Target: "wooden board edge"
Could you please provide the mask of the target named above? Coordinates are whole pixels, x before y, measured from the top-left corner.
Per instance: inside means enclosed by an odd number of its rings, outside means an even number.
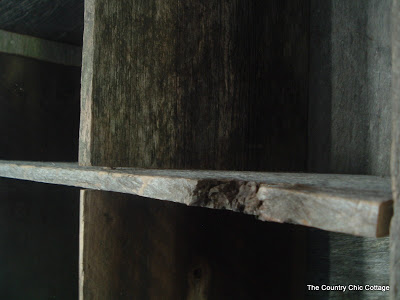
[[[171,177],[156,175],[152,176],[140,174],[126,173],[115,173],[115,171],[101,168],[71,166],[67,163],[63,168],[51,163],[45,164],[41,163],[37,166],[30,164],[14,165],[16,164],[0,164],[0,175],[6,177],[55,184],[68,185],[88,189],[108,191],[138,195],[144,197],[175,202],[192,206],[196,206],[214,209],[225,209],[255,216],[263,221],[271,221],[283,223],[291,223],[328,230],[363,236],[377,237],[387,235],[392,209],[390,191],[372,191],[342,189],[283,183],[267,184],[260,182],[238,180],[202,179]]]
[[[84,23],[82,58],[81,89],[81,111],[79,137],[79,153],[78,155],[79,165],[87,166],[91,166],[91,156],[93,144],[92,141],[92,129],[93,125],[92,116],[92,101],[94,66],[94,58],[95,38],[94,34],[95,18],[95,0],[85,0]]]
[[[86,190],[81,190],[80,193],[80,197],[79,220],[79,300],[84,300],[84,286],[85,282],[84,265],[84,251],[86,246],[84,241],[85,241],[84,235],[85,233],[85,214],[86,216],[85,204]]]
[[[26,57],[48,62],[70,66],[81,67],[82,53],[82,47],[46,40],[34,37],[10,32],[0,29],[0,52],[3,53]]]

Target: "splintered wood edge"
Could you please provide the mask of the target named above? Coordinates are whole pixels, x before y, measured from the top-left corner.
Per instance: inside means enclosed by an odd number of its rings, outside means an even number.
[[[46,40],[30,36],[23,35],[2,30],[0,30],[0,53],[12,54],[54,63],[79,67],[81,66],[82,56],[82,47],[56,42]]]
[[[214,209],[226,209],[256,216],[259,220],[298,224],[333,231],[362,236],[377,237],[386,236],[389,232],[390,219],[393,213],[390,179],[374,176],[294,173],[275,173],[245,172],[158,170],[122,168],[113,169],[105,167],[85,167],[72,163],[51,163],[0,161],[0,176],[5,177],[98,190],[126,193],[145,197]]]

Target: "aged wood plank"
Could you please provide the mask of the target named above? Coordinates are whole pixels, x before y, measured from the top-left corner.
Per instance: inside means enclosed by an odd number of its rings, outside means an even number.
[[[59,64],[75,66],[81,67],[82,53],[82,48],[80,47],[46,40],[30,36],[23,35],[2,30],[0,30],[0,52],[22,56]]]
[[[284,298],[289,299],[290,289],[276,288],[286,286],[291,276],[290,272],[280,272],[279,269],[290,269],[292,248],[290,244],[295,228],[286,224],[259,222],[249,216],[230,213],[226,211],[202,209],[195,207],[187,207],[178,204],[116,193],[93,191],[83,191],[83,220],[81,218],[83,262],[81,276],[81,291],[84,299],[224,299],[265,299],[265,293],[276,299]],[[284,260],[276,259],[282,255],[286,256]],[[286,234],[282,234],[283,227]],[[242,264],[241,259],[247,262]]]
[[[239,0],[210,2],[197,0],[131,1],[86,0],[82,85],[82,101],[79,163],[86,166],[133,167],[157,168],[285,171],[306,171],[308,65],[309,1],[292,0],[254,1]],[[137,196],[87,191],[82,196],[84,211],[82,266],[81,299],[245,299],[265,299],[265,289],[272,298],[299,299],[303,289],[288,289],[289,275],[298,262],[291,259],[288,249],[292,249],[292,227],[259,221],[249,226],[244,214],[235,214],[233,221],[227,211],[207,210],[179,205],[164,201],[161,210],[158,201],[149,199],[143,203]],[[267,237],[257,247],[248,241],[249,234]],[[274,274],[259,271],[271,264],[270,256],[275,258]],[[271,230],[285,239],[274,244]],[[253,274],[252,280],[243,279],[243,274]],[[91,270],[101,270],[101,276]],[[110,217],[117,222],[110,225]],[[171,274],[171,268],[180,270]]]
[[[391,292],[390,290],[391,299],[396,300],[400,299],[400,4],[398,0],[393,0],[392,15],[392,107],[393,111],[392,120],[392,142],[391,165],[392,183],[394,206],[394,216],[391,223],[390,234],[391,272],[390,276]]]
[[[346,1],[326,0],[311,0],[310,49],[310,75],[308,172],[390,176],[391,120],[391,32],[390,17],[392,0],[360,0]],[[378,285],[389,285],[389,239],[362,238],[330,232],[309,230],[309,276],[307,281],[317,284],[348,282],[363,285],[373,282]],[[384,300],[388,298],[389,292],[379,294],[365,290],[347,294],[350,299],[377,300]],[[336,291],[328,291],[317,293],[308,290],[306,298],[311,300],[324,299],[343,299],[343,293]]]
[[[84,270],[84,251],[88,251],[84,248],[87,247],[87,246],[85,242],[85,229],[87,216],[85,216],[86,212],[85,208],[84,201],[81,200],[85,198],[85,190],[81,190],[80,193],[79,217],[79,267],[78,265],[79,275],[78,290],[79,300],[83,300],[83,294],[85,277]]]
[[[92,127],[96,125],[97,127],[97,121],[94,125],[92,116],[93,96],[94,57],[95,48],[94,31],[94,24],[95,0],[85,0],[85,16],[84,20],[85,24],[84,29],[84,33],[82,59],[81,88],[81,112],[79,138],[79,163],[85,165],[90,165],[92,160],[93,143],[92,136]]]
[[[164,1],[99,1],[86,1],[84,43],[84,64],[82,77],[81,164],[166,168],[195,169],[294,171],[304,171],[306,164],[308,81],[306,74],[308,70],[308,1],[246,1],[242,0],[213,2],[172,0]]]
[[[76,164],[0,161],[0,176],[58,184],[62,184],[92,189],[127,193],[157,199],[171,201],[193,206],[198,206],[219,209],[226,209],[253,215],[264,221],[287,222],[329,230],[365,236],[387,236],[391,213],[391,198],[390,179],[374,176],[294,173],[272,173],[252,172],[161,170],[99,167],[83,167]]]

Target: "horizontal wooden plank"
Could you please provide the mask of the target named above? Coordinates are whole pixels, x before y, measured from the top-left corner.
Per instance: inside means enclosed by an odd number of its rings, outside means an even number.
[[[2,30],[0,30],[0,52],[22,56],[59,64],[75,66],[81,66],[82,54],[82,48],[80,47],[46,40],[30,36],[23,35]]]
[[[55,184],[59,184],[91,189],[127,193],[157,199],[171,201],[193,206],[198,206],[216,209],[226,209],[253,215],[264,221],[286,222],[357,235],[378,237],[387,235],[392,214],[392,199],[390,179],[378,176],[322,174],[292,173],[241,172],[227,171],[164,170],[98,167],[83,167],[73,163],[54,163],[7,161],[0,161],[0,176]]]

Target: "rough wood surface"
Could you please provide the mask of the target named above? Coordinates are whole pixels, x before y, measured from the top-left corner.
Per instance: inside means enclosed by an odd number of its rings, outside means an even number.
[[[129,1],[85,0],[85,27],[83,53],[82,99],[79,163],[85,165],[156,168],[286,171],[304,171],[306,164],[308,64],[308,1],[293,0],[251,1],[239,0],[229,1],[171,0]],[[229,212],[186,207],[165,201],[161,210],[157,201],[150,199],[143,202],[136,196],[88,191],[83,194],[81,199],[84,210],[81,221],[82,231],[81,299],[218,299],[265,299],[265,290],[272,298],[301,299],[302,289],[291,283],[288,273],[301,270],[287,251],[293,248],[291,227],[264,222],[248,227],[243,214],[234,214],[238,218],[230,219]],[[257,248],[250,242],[247,247],[249,233],[264,237]],[[269,230],[285,239],[274,244]],[[273,273],[259,271],[273,268]],[[115,221],[111,227],[109,215]]]
[[[251,1],[243,0],[208,2],[196,0],[190,1],[173,0],[161,1],[126,1],[86,0],[86,13],[84,45],[84,62],[82,86],[82,121],[80,162],[84,164],[165,168],[213,169],[287,171],[303,171],[306,164],[307,106],[308,34],[308,1]]]
[[[253,215],[264,221],[288,222],[330,230],[366,236],[383,236],[388,234],[388,228],[392,212],[390,182],[388,178],[368,176],[321,174],[308,174],[206,171],[153,170],[123,168],[113,169],[105,167],[82,167],[75,164],[14,162],[0,161],[0,176],[101,190],[128,193],[151,198],[176,202],[188,205],[219,209],[226,209]]]
[[[396,300],[400,299],[400,4],[398,0],[393,0],[392,15],[392,91],[393,120],[392,141],[391,174],[392,172],[392,184],[394,204],[394,216],[392,220],[390,231],[391,272],[390,278],[391,286],[391,299]]]
[[[392,0],[359,0],[345,1],[327,0],[311,0],[310,74],[308,172],[360,174],[390,177],[391,115],[391,30],[390,17]],[[310,230],[308,270],[308,282],[339,284],[347,282],[363,285],[371,283],[389,285],[389,238],[378,239],[357,237],[330,232]],[[319,293],[307,292],[307,299],[315,300],[326,299],[338,299],[386,300],[390,292],[378,293],[366,290],[346,295],[338,291],[329,291]]]
[[[82,48],[78,46],[74,46],[66,44],[59,43],[38,38],[0,30],[0,52],[10,54],[23,56],[49,62],[80,67],[81,65]]]
[[[390,97],[391,77],[390,0],[366,0],[340,1],[330,0],[324,1],[312,0],[310,59],[310,84],[308,158],[309,172],[363,174],[388,176],[390,172],[391,117],[391,104]]]
[[[94,22],[95,0],[85,0],[84,37],[83,44],[82,61],[81,84],[81,99],[80,103],[81,107],[80,128],[79,135],[79,163],[85,165],[90,165],[93,150],[92,129],[95,126],[101,126],[97,122],[93,123],[92,113],[93,93],[94,60],[95,47],[94,32]]]
[[[81,273],[81,291],[84,299],[164,299],[213,300],[230,299],[239,300],[246,299],[263,300],[267,294],[274,299],[296,299],[298,294],[293,295],[288,284],[291,276],[290,266],[295,264],[291,258],[291,241],[297,226],[260,222],[249,216],[234,214],[230,212],[182,206],[178,204],[116,193],[93,191],[85,191],[82,196],[83,214],[81,221],[83,248],[83,273]],[[286,259],[276,259],[282,256]]]

